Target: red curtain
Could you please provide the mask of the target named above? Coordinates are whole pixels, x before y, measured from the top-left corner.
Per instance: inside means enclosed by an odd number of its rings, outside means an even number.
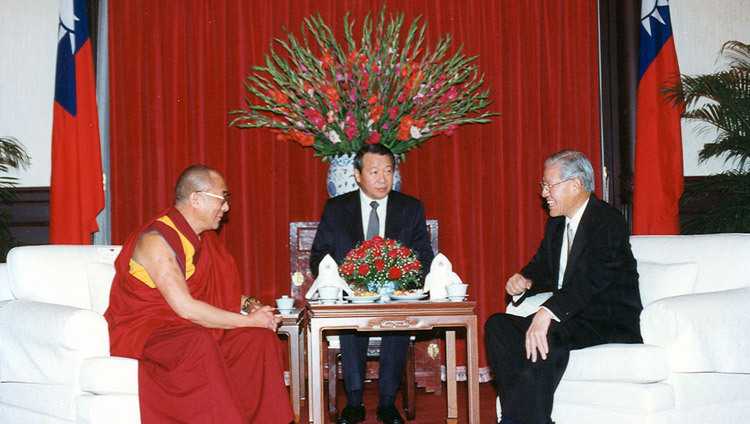
[[[368,11],[376,13],[383,1],[225,0],[188,0],[176,2],[138,1],[109,1],[112,199],[113,243],[119,243],[143,221],[172,203],[173,182],[185,167],[200,162],[223,172],[232,195],[229,219],[220,235],[237,260],[245,291],[271,304],[274,298],[290,292],[288,222],[318,220],[327,195],[324,183],[328,165],[313,157],[313,151],[294,144],[276,141],[266,129],[242,130],[229,126],[229,111],[242,106],[245,92],[242,82],[251,65],[264,63],[272,38],[285,38],[283,26],[299,36],[302,19],[318,13],[338,35],[343,33],[343,17],[347,11],[358,29]],[[440,220],[440,250],[453,262],[455,271],[469,284],[471,297],[477,300],[480,325],[490,314],[505,310],[504,281],[529,260],[542,237],[546,217],[538,187],[545,157],[566,147],[586,152],[597,170],[600,166],[596,1],[585,0],[465,1],[413,0],[409,2],[385,1],[389,12],[402,11],[408,24],[420,14],[427,22],[426,40],[431,47],[447,32],[454,37],[454,50],[463,44],[465,55],[479,55],[477,62],[491,91],[491,110],[500,113],[490,124],[460,127],[452,137],[436,137],[409,154],[400,167],[404,181],[403,191],[424,201],[428,218]]]

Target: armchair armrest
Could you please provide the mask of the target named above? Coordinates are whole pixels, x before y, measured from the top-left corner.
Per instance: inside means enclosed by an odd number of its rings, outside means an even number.
[[[103,316],[89,310],[60,305],[24,300],[12,300],[0,303],[0,340],[4,340],[0,347],[0,379],[6,381],[63,384],[77,383],[81,364],[85,357],[109,355],[109,340],[107,323]]]
[[[671,371],[675,372],[707,372],[750,373],[750,340],[747,336],[750,326],[750,313],[746,310],[750,304],[750,287],[716,292],[694,294],[665,298],[654,302],[646,307],[641,314],[641,329],[644,343],[666,347]]]

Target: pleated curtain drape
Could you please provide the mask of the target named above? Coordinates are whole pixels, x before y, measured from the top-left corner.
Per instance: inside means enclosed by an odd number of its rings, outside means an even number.
[[[224,173],[232,196],[229,215],[220,235],[237,261],[245,292],[268,302],[290,291],[288,222],[318,220],[327,196],[325,185],[327,165],[313,155],[313,151],[288,142],[278,142],[267,129],[242,130],[229,126],[231,110],[241,108],[246,93],[242,82],[251,65],[262,65],[274,38],[285,38],[284,27],[299,36],[303,18],[318,13],[338,35],[343,34],[343,17],[348,11],[358,30],[367,12],[377,13],[383,1],[233,0],[183,0],[179,1],[109,1],[109,28],[111,132],[112,242],[119,243],[142,222],[172,203],[173,184],[181,171],[191,164],[204,163]],[[400,168],[404,182],[402,191],[424,200],[427,218],[440,220],[439,250],[452,261],[454,269],[469,286],[470,297],[478,301],[479,328],[491,314],[505,310],[505,280],[528,261],[542,237],[547,215],[538,192],[545,157],[566,147],[581,150],[600,168],[597,16],[596,0],[456,0],[385,1],[389,12],[404,12],[407,25],[420,14],[427,22],[426,41],[431,47],[448,32],[454,37],[453,50],[463,44],[466,56],[476,55],[493,103],[489,109],[500,114],[489,124],[460,127],[452,137],[441,136],[427,141],[422,148],[408,153]],[[480,362],[486,364],[482,346]]]

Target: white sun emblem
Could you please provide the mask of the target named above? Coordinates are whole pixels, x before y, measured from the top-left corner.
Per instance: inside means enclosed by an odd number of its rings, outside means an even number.
[[[74,0],[60,0],[60,19],[58,35],[58,43],[67,34],[69,34],[71,48],[71,52],[75,54],[75,22],[80,20],[74,13]]]
[[[669,2],[668,0],[643,0],[641,7],[641,23],[649,35],[651,35],[651,18],[658,20],[662,24],[666,24],[663,18],[658,11],[657,6],[668,6]]]

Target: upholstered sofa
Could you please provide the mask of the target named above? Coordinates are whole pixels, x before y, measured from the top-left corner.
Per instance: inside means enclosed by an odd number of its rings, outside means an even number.
[[[0,423],[105,423],[110,424],[140,423],[137,389],[137,360],[110,356],[107,324],[102,315],[108,304],[110,287],[114,273],[113,262],[120,250],[120,246],[21,246],[10,251],[7,264],[0,265]]]
[[[617,424],[750,423],[750,234],[718,234],[690,236],[631,236],[632,251],[638,262],[641,297],[644,307],[641,317],[641,327],[644,344],[610,344],[592,347],[572,352],[568,367],[556,392],[552,417],[557,424]],[[524,316],[534,312],[545,298],[539,295],[528,299],[517,306],[510,305],[507,312]],[[498,402],[498,417],[502,409]]]

